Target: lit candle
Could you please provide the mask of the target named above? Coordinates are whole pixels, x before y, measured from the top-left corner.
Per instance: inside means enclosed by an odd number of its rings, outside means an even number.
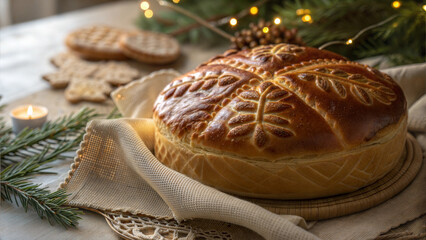
[[[21,106],[16,108],[11,111],[10,115],[12,120],[12,124],[13,132],[17,134],[27,127],[32,129],[35,128],[40,127],[46,122],[47,118],[48,111],[46,107],[30,105],[25,106]]]

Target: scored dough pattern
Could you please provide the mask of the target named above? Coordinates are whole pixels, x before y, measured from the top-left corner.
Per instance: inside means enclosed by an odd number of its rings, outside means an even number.
[[[373,182],[383,176],[393,168],[401,152],[401,146],[398,141],[404,136],[405,132],[401,131],[387,148],[376,146],[373,152],[366,152],[354,155],[343,160],[338,158],[329,160],[325,162],[307,162],[303,165],[285,164],[277,171],[273,172],[247,162],[221,155],[216,155],[206,158],[200,154],[195,154],[189,150],[176,146],[160,134],[156,133],[155,142],[155,149],[157,156],[161,156],[160,160],[167,166],[190,177],[201,181],[206,184],[226,191],[232,188],[232,193],[248,196],[252,193],[257,193],[256,197],[264,197],[269,198],[270,194],[287,199],[317,197],[353,191]],[[176,159],[185,159],[185,161],[173,161]],[[250,171],[250,175],[245,174]]]
[[[305,50],[303,49],[305,48],[294,45],[284,44],[280,44],[276,45],[271,45],[261,46],[253,49],[248,55],[248,56],[252,58],[250,59],[257,60],[264,62],[269,61],[273,61],[274,59],[273,58],[280,60],[290,60],[294,59],[294,57],[298,56]]]
[[[229,120],[228,124],[230,125],[231,129],[228,134],[228,137],[238,137],[247,135],[254,132],[253,137],[256,145],[260,147],[264,146],[267,140],[266,131],[278,137],[284,138],[292,136],[293,132],[284,126],[288,124],[288,120],[282,117],[273,114],[286,111],[294,107],[290,104],[286,103],[285,99],[289,97],[290,93],[277,86],[271,82],[267,81],[262,83],[259,87],[254,90],[248,90],[241,93],[238,97],[241,101],[235,105],[234,110],[240,113]]]
[[[198,122],[192,126],[193,133],[200,136],[217,113],[233,100],[239,101],[231,110],[236,114],[227,123],[227,139],[244,137],[253,138],[255,144],[260,148],[264,147],[267,137],[266,132],[281,138],[285,138],[297,135],[291,128],[284,126],[292,120],[278,116],[280,112],[294,110],[293,106],[284,100],[289,96],[295,95],[311,108],[319,113],[324,120],[332,128],[336,125],[336,120],[326,117],[327,113],[316,107],[314,102],[304,93],[305,89],[295,86],[299,82],[310,82],[320,91],[338,95],[343,100],[350,94],[360,103],[366,106],[372,105],[375,101],[385,105],[391,104],[396,98],[395,92],[384,84],[392,84],[383,74],[367,66],[348,61],[328,59],[305,61],[294,64],[275,72],[266,71],[262,66],[254,66],[232,58],[218,58],[207,64],[212,66],[224,64],[231,68],[252,74],[256,76],[252,81],[243,81],[239,74],[206,72],[201,71],[193,75],[186,76],[173,82],[163,91],[164,102],[171,98],[185,98],[185,94],[192,93],[193,102],[202,102],[191,109],[191,116],[186,118]],[[247,57],[263,61],[291,61],[291,58],[299,56],[305,52],[304,47],[286,44],[278,44],[258,47],[247,53]],[[348,67],[363,69],[362,73],[353,73],[343,70]],[[275,103],[270,96],[276,93],[277,99],[281,93],[283,98],[279,98]],[[373,75],[381,81],[370,79],[367,74]],[[333,129],[335,135],[342,140],[340,134]],[[184,116],[186,112],[175,113]],[[293,77],[293,81],[289,81],[290,77]]]
[[[292,70],[286,71],[286,69],[278,72],[277,79],[283,79],[286,83],[286,75],[296,73],[299,80],[315,82],[316,87],[325,92],[335,91],[341,98],[346,98],[348,91],[348,87],[355,98],[362,103],[366,105],[370,105],[373,103],[373,99],[377,100],[384,104],[388,105],[397,98],[393,90],[387,87],[382,83],[372,80],[361,74],[351,74],[339,69],[335,69],[324,67],[324,65],[335,63],[340,63],[342,62],[318,60],[320,61],[312,61],[313,64],[306,66],[301,66],[298,68],[291,67]]]

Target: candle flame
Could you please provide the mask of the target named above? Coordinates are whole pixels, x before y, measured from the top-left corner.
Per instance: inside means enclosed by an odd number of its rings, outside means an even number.
[[[27,114],[30,120],[32,117],[33,113],[33,109],[32,105],[29,105],[28,109],[27,110]]]

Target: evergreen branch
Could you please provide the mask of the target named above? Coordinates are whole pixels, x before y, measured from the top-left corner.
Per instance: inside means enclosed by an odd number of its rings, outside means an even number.
[[[397,17],[397,15],[394,15],[380,22],[366,27],[360,30],[354,37],[348,39],[352,41],[350,42],[349,43],[346,41],[332,41],[324,44],[319,47],[319,49],[323,49],[329,46],[337,44],[346,44],[348,45],[353,43],[351,42],[357,40],[362,34],[372,29],[376,28],[385,24]]]
[[[356,43],[345,46],[340,45],[330,46],[330,50],[341,54],[351,59],[356,59],[375,56],[382,55],[395,64],[406,64],[426,61],[426,45],[424,44],[426,40],[426,12],[423,10],[422,5],[419,1],[411,0],[404,1],[399,9],[392,8],[392,0],[377,1],[361,0],[347,0],[343,1],[337,0],[317,1],[313,0],[295,1],[287,1],[282,5],[276,5],[275,9],[281,16],[286,26],[300,29],[298,32],[306,44],[312,46],[320,46],[328,42],[340,39],[348,39],[360,32],[362,36],[358,34]],[[313,20],[313,23],[306,23],[301,20],[302,16],[297,14],[297,9],[308,9]],[[384,23],[379,26],[374,25],[384,19],[386,19]],[[347,43],[343,41],[337,41],[340,43]],[[368,29],[368,32],[362,31]]]
[[[100,114],[94,113],[93,109],[84,108],[76,114],[63,117],[53,122],[48,122],[40,129],[26,129],[19,133],[14,139],[9,136],[0,138],[0,157],[3,161],[0,163],[2,168],[7,167],[9,164],[16,163],[18,159],[29,157],[35,154],[39,154],[47,148],[48,154],[45,155],[44,161],[50,161],[56,158],[63,153],[71,150],[78,145],[82,138],[85,126],[86,126],[87,122],[96,117],[100,117]]]
[[[76,208],[72,208],[66,204],[68,194],[63,190],[58,190],[54,192],[50,192],[46,187],[30,182],[32,174],[48,174],[46,170],[50,168],[44,164],[60,158],[63,154],[74,150],[82,140],[84,133],[84,129],[88,121],[101,115],[93,112],[95,110],[84,108],[79,113],[63,117],[53,122],[45,124],[41,129],[25,130],[14,139],[7,137],[0,144],[1,153],[2,160],[9,160],[1,162],[3,169],[0,173],[0,196],[2,200],[5,200],[23,207],[27,213],[30,207],[37,213],[40,218],[48,220],[50,224],[56,223],[61,225],[66,228],[76,226],[82,212]],[[115,108],[106,118],[116,118],[121,116]],[[0,125],[4,123],[0,118]]]
[[[59,224],[66,228],[76,226],[82,212],[75,208],[70,207],[66,205],[66,201],[67,195],[64,190],[59,190],[51,193],[47,188],[42,188],[40,184],[36,184],[29,182],[29,176],[38,173],[46,173],[45,170],[49,168],[42,165],[47,163],[45,156],[47,154],[48,148],[46,148],[40,155],[31,157],[14,165],[10,165],[0,172],[1,199],[11,202],[23,207],[27,213],[29,207],[35,210],[39,217],[43,219],[47,218],[50,224],[58,223]]]
[[[66,201],[68,194],[62,189],[51,193],[47,188],[43,188],[38,184],[28,182],[28,178],[22,177],[17,178],[12,178],[8,180],[0,180],[1,188],[1,199],[12,203],[14,202],[19,206],[21,205],[27,213],[29,207],[36,211],[36,212],[41,219],[47,219],[52,226],[55,223],[59,224],[66,228],[76,226],[82,212],[76,208],[73,208],[66,205]]]
[[[228,23],[231,17],[238,17],[238,27],[243,27],[248,26],[250,22],[266,17],[270,17],[272,3],[279,4],[282,0],[261,0],[257,1],[249,0],[229,1],[225,0],[209,1],[187,0],[179,2],[179,4],[175,4],[168,0],[170,4],[178,6],[193,14],[195,14],[206,21],[210,24],[232,35],[232,31],[239,30],[236,28],[230,28]],[[199,23],[195,21],[187,16],[175,11],[160,11],[152,18],[148,19],[141,15],[136,24],[142,29],[156,31],[164,32],[169,34],[173,33],[179,40],[189,40],[192,42],[199,42],[201,38],[207,41],[205,42],[218,44],[218,41],[225,43],[226,39],[204,27],[200,27]],[[249,8],[257,5],[260,11],[255,16],[247,14]]]
[[[205,27],[225,38],[229,40],[230,40],[233,36],[224,31],[214,26],[202,18],[188,11],[183,8],[176,6],[166,1],[162,0],[157,0],[157,1],[160,5],[174,10],[175,11],[185,15],[190,18],[194,20]]]

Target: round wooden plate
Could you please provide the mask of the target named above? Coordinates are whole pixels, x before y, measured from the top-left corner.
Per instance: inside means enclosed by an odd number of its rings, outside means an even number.
[[[381,203],[391,198],[403,190],[415,177],[421,168],[422,162],[422,151],[419,145],[412,135],[408,134],[407,137],[405,153],[395,168],[381,179],[370,185],[353,192],[336,196],[318,199],[300,200],[279,200],[257,199],[246,199],[278,214],[288,214],[301,216],[307,220],[319,220],[342,216],[368,209]]]

